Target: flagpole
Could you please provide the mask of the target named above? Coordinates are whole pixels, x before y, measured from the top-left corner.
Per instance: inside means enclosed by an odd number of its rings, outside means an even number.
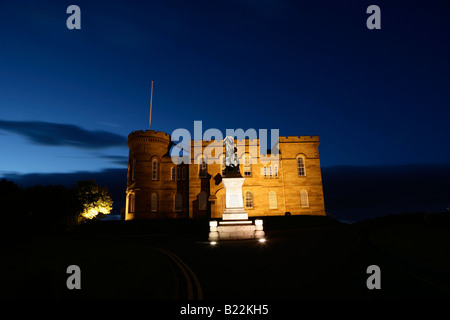
[[[149,131],[151,128],[151,121],[152,109],[152,105],[153,89],[153,82],[152,80],[151,87],[151,93],[150,108],[149,123]]]

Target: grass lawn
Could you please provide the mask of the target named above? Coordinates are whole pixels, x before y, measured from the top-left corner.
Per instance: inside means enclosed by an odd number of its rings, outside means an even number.
[[[369,241],[378,247],[386,251],[419,264],[435,268],[445,273],[450,274],[450,228],[436,225],[418,224],[392,224],[394,225],[379,226],[373,229],[369,236]]]
[[[0,298],[61,298],[175,300],[181,272],[175,272],[174,265],[169,258],[151,246],[162,248],[174,253],[189,265],[199,278],[205,297],[220,298],[297,298],[350,297],[380,298],[426,296],[430,293],[440,297],[442,291],[426,282],[411,281],[410,274],[397,269],[359,244],[358,237],[367,233],[369,242],[386,252],[386,257],[394,256],[410,270],[428,273],[433,281],[450,278],[450,228],[448,223],[425,223],[423,216],[399,217],[349,225],[341,223],[329,217],[296,216],[284,217],[262,217],[268,241],[262,245],[255,241],[224,242],[212,248],[207,241],[209,219],[189,220],[119,221],[103,221],[88,223],[64,235],[43,237],[39,236],[18,242],[18,235],[7,238],[9,244],[0,244],[2,252]],[[374,263],[383,268],[384,291],[378,293],[366,290],[366,267]],[[81,290],[67,290],[66,285],[67,275],[66,270],[69,265],[78,265],[81,269]]]
[[[48,298],[119,299],[125,298],[154,299],[173,299],[175,295],[176,279],[167,257],[147,246],[137,244],[121,244],[120,239],[84,237],[59,237],[61,238],[43,239],[28,243],[5,247],[2,251],[3,262],[0,266],[2,277],[1,298],[12,298],[16,297],[34,299]],[[67,290],[66,281],[70,275],[66,273],[67,267],[72,264],[81,267],[81,290]]]

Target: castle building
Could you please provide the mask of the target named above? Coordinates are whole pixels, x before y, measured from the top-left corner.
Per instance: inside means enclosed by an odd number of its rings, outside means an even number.
[[[126,196],[125,220],[138,219],[167,218],[221,218],[225,208],[225,191],[222,181],[225,165],[223,159],[225,152],[222,141],[190,141],[192,151],[196,147],[202,151],[198,154],[190,153],[188,163],[174,164],[170,151],[173,146],[170,135],[159,131],[147,130],[132,132],[128,137],[129,157]],[[323,191],[318,147],[320,142],[318,136],[279,137],[277,161],[263,162],[271,154],[262,154],[258,139],[249,139],[235,140],[241,175],[245,178],[242,191],[244,207],[249,217],[262,216],[303,215],[325,215]],[[212,145],[223,152],[205,155],[205,150]]]

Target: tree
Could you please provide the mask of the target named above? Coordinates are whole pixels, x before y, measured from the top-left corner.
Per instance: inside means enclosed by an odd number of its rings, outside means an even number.
[[[76,187],[78,199],[81,206],[81,210],[79,220],[94,219],[110,213],[113,206],[113,202],[107,188],[103,187],[97,185],[93,179],[88,181],[78,181]]]
[[[26,210],[30,217],[33,225],[37,231],[45,232],[60,231],[75,226],[78,222],[78,216],[82,208],[78,200],[76,190],[73,188],[69,189],[61,185],[50,185],[44,186],[40,185],[36,185],[31,187],[27,187],[24,191],[23,201],[25,204]]]

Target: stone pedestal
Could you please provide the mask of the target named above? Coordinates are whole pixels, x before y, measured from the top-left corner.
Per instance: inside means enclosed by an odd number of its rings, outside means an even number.
[[[226,197],[225,210],[222,217],[227,220],[238,219],[248,219],[248,215],[245,210],[243,206],[242,186],[244,182],[245,178],[241,177],[237,177],[229,178],[223,177],[222,182],[225,188]]]
[[[226,240],[234,240],[260,238],[264,238],[264,233],[262,224],[262,220],[255,220],[255,222],[248,220],[248,215],[243,206],[242,186],[244,182],[245,178],[241,177],[234,177],[226,178],[221,179],[225,187],[226,199],[225,210],[222,215],[222,221],[210,221],[209,241]]]

